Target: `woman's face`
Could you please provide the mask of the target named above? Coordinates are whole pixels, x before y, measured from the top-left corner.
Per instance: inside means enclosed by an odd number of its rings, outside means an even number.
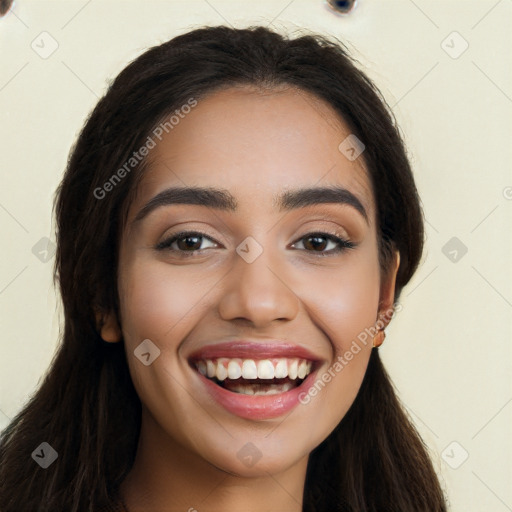
[[[378,258],[374,199],[362,158],[350,159],[338,147],[350,133],[327,105],[307,93],[290,89],[263,93],[246,87],[218,92],[202,100],[158,141],[149,156],[150,164],[129,211],[127,224],[121,239],[118,280],[122,330],[131,376],[143,406],[143,442],[159,444],[159,450],[176,450],[191,460],[205,460],[229,473],[249,476],[277,472],[299,463],[328,436],[350,408],[361,385],[371,350],[371,337],[359,336],[376,323],[379,309],[392,305],[395,273],[381,283]],[[172,189],[212,189],[194,201],[190,192],[178,194]],[[313,193],[327,186],[339,193]],[[104,332],[113,326],[107,322]]]

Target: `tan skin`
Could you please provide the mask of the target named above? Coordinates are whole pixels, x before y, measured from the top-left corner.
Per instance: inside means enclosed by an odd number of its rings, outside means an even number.
[[[254,340],[278,339],[307,347],[322,359],[319,376],[326,372],[365,328],[375,325],[380,313],[392,307],[399,254],[385,277],[379,269],[374,198],[362,157],[350,162],[337,148],[350,132],[329,106],[307,93],[290,88],[264,92],[246,87],[221,91],[202,100],[151,152],[151,164],[131,205],[120,247],[118,282],[122,322],[107,314],[100,334],[108,342],[124,340],[130,372],[142,405],[142,427],[135,463],[120,491],[130,512],[153,510],[178,511],[301,511],[308,454],[325,439],[345,415],[359,390],[372,348],[370,341],[308,405],[299,405],[283,417],[256,421],[237,417],[209,398],[187,359],[192,352],[208,344],[248,337]],[[171,186],[209,186],[228,190],[237,200],[238,212],[214,210],[200,205],[168,205],[157,208],[140,221],[132,222],[140,210],[154,195]],[[318,204],[284,212],[275,209],[271,198],[289,189],[338,185],[352,192],[364,206],[368,220],[350,204]],[[183,241],[173,243],[174,250],[156,250],[155,245],[183,229],[204,233],[193,258],[179,257],[187,248]],[[327,237],[324,248],[312,246],[306,235],[313,232],[331,233],[356,243],[356,247],[321,257],[337,245]],[[132,354],[143,339],[151,339],[162,352],[150,366],[145,366]],[[249,235],[263,247],[263,253],[250,265],[234,250]],[[250,468],[236,454],[249,441],[259,449],[263,457]]]

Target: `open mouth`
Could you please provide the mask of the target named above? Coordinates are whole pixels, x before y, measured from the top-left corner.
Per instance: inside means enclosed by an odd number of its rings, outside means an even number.
[[[219,386],[234,393],[259,396],[280,394],[291,390],[301,385],[313,369],[313,362],[307,359],[295,358],[252,359],[230,358],[222,357],[211,359],[198,359],[191,362],[194,368],[201,374]]]

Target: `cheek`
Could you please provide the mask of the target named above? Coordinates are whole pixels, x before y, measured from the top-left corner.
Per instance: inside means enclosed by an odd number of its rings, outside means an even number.
[[[305,289],[302,296],[313,319],[320,328],[324,330],[331,343],[334,357],[350,349],[352,341],[356,339],[360,333],[374,324],[377,318],[380,289],[380,274],[378,265],[376,248],[371,247],[367,250],[352,254],[343,261],[337,267],[312,270],[309,282],[314,284]],[[304,282],[308,281],[303,277]]]
[[[201,317],[204,305],[208,296],[204,293],[213,285],[189,272],[185,272],[183,267],[176,267],[141,256],[124,266],[119,283],[121,306],[122,329],[132,381],[142,402],[176,438],[181,437],[180,428],[175,419],[183,410],[190,410],[186,422],[191,429],[190,423],[193,419],[201,421],[200,412],[191,408],[188,394],[182,392],[187,380],[186,367],[177,355],[180,344]],[[146,366],[135,357],[129,357],[144,339],[148,339],[156,344],[160,352],[155,362]]]
[[[185,273],[178,267],[171,270],[169,265],[163,263],[147,262],[142,259],[133,264],[124,274],[119,285],[121,300],[121,311],[123,332],[125,339],[131,344],[147,338],[153,339],[158,343],[168,344],[170,339],[179,339],[175,334],[182,331],[188,319],[198,314],[196,308],[200,308],[208,285],[204,279],[196,280],[189,272]]]
[[[324,331],[330,342],[332,353],[331,360],[321,368],[314,383],[307,394],[302,397],[303,403],[318,407],[318,414],[325,419],[324,436],[329,433],[345,415],[355,399],[363,380],[372,348],[372,338],[366,330],[376,323],[380,289],[379,284],[380,274],[377,261],[376,249],[347,258],[337,271],[315,272],[315,285],[307,295],[307,307],[317,326]]]

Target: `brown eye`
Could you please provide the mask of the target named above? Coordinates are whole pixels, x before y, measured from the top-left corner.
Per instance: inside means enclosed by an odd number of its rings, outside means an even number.
[[[327,237],[319,236],[311,236],[304,239],[308,241],[304,244],[304,245],[306,249],[311,249],[323,251],[326,247],[328,244]]]
[[[354,248],[355,244],[349,241],[328,233],[316,232],[318,233],[310,233],[306,235],[299,240],[307,252],[311,252],[318,253],[318,255],[323,256],[339,253],[347,249]],[[329,246],[329,242],[331,244],[330,248],[326,250]]]
[[[181,232],[176,234],[175,234],[161,242],[155,247],[158,250],[169,250],[174,252],[189,253],[193,254],[206,248],[201,248],[205,240],[209,240],[216,244],[211,238],[200,232]]]
[[[199,250],[202,242],[202,237],[198,236],[187,236],[182,238],[176,239],[178,250]]]

